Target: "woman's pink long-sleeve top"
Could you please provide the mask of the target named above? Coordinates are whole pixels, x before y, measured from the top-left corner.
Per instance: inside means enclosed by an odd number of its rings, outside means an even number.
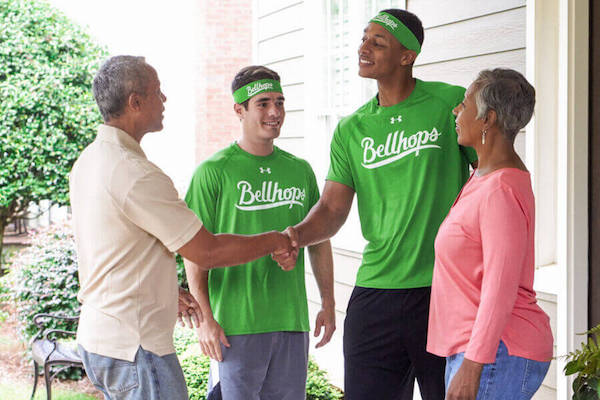
[[[508,348],[509,354],[538,361],[550,361],[553,351],[553,340],[548,317],[537,304],[533,288],[534,272],[534,202],[529,173],[515,168],[503,168],[483,176],[473,175],[464,187],[441,226],[435,241],[435,260],[430,309],[427,351],[444,357],[465,351],[465,358],[480,363],[491,363],[495,361],[499,340],[503,341]]]

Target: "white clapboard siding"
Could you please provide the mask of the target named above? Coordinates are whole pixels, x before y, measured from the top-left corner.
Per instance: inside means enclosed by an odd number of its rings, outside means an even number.
[[[299,3],[303,3],[303,1],[295,0],[257,0],[258,5],[257,10],[259,18],[263,17],[267,15],[280,12]]]
[[[304,153],[305,118],[304,107],[305,99],[304,80],[304,25],[304,1],[283,1],[257,0],[257,15],[255,21],[257,25],[257,51],[256,58],[258,64],[265,65],[274,70],[280,75],[285,98],[286,118],[281,133],[280,138],[276,140],[276,144],[283,149],[301,157]]]
[[[486,54],[491,54],[511,50],[525,48],[526,36],[526,29],[525,25],[526,9],[523,7],[463,21],[458,23],[445,25],[425,30],[425,39],[422,51],[414,65],[419,65],[470,57]]]
[[[270,64],[275,62],[287,60],[292,58],[296,58],[303,55],[302,51],[303,49],[304,31],[302,28],[294,31],[262,41],[258,42],[258,60],[260,64]]]
[[[484,69],[499,67],[511,68],[525,74],[525,49],[516,49],[502,52],[457,59],[443,62],[415,66],[414,71],[414,75],[422,80],[433,81],[443,80],[445,82],[466,87],[474,80],[478,72]]]
[[[483,1],[479,0],[407,0],[407,9],[419,16],[422,21],[425,28],[453,23],[489,14],[500,12],[519,7],[525,7],[526,0],[487,0]]]
[[[303,83],[305,78],[304,73],[304,56],[299,56],[294,58],[293,58],[282,61],[263,64],[277,72],[280,76],[282,85],[287,85],[294,84]]]
[[[257,25],[258,41],[260,42],[267,39],[283,35],[289,32],[302,29],[304,21],[303,18],[300,18],[303,12],[303,2],[296,2],[296,3],[286,8],[281,9],[280,11],[274,12],[258,18],[258,27]]]

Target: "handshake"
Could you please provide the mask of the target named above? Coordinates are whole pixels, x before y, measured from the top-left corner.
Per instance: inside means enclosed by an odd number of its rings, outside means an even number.
[[[277,262],[280,267],[285,271],[290,271],[295,267],[298,255],[299,249],[298,235],[293,227],[290,226],[280,233],[279,232],[278,247],[271,255],[272,259]]]

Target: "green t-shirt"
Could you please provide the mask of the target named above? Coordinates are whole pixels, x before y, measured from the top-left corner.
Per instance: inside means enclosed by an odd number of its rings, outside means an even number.
[[[280,231],[301,221],[318,200],[319,194],[314,173],[307,162],[275,147],[273,153],[265,157],[251,155],[243,150],[235,143],[214,155],[199,166],[193,177],[185,199],[188,205],[203,222],[207,230],[213,233],[255,234],[273,230]],[[309,327],[304,270],[304,252],[300,251],[296,268],[291,271],[283,271],[269,255],[244,265],[210,270],[208,283],[210,304],[215,317],[227,335],[234,335],[284,331],[309,331]]]
[[[425,82],[417,80],[414,90],[407,99],[393,106],[380,107],[377,96],[349,116],[342,119],[336,128],[331,145],[331,163],[327,179],[352,187],[356,191],[362,234],[368,242],[363,253],[363,261],[357,275],[356,286],[386,289],[426,287],[431,285],[434,260],[434,240],[439,227],[459,191],[468,178],[470,162],[476,160],[474,149],[458,146],[455,128],[455,119],[451,111],[463,99],[465,88],[438,82]]]

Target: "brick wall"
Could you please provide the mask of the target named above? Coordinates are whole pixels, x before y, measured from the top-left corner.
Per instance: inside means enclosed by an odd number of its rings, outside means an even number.
[[[233,102],[230,90],[231,81],[239,69],[251,63],[252,59],[252,2],[247,0],[229,0],[217,1],[197,0],[196,5],[196,49],[191,49],[195,55],[195,77],[196,97],[195,104],[196,120],[195,129],[196,143],[195,156],[198,164],[216,151],[228,145],[240,136],[241,130],[240,124],[233,111]]]

